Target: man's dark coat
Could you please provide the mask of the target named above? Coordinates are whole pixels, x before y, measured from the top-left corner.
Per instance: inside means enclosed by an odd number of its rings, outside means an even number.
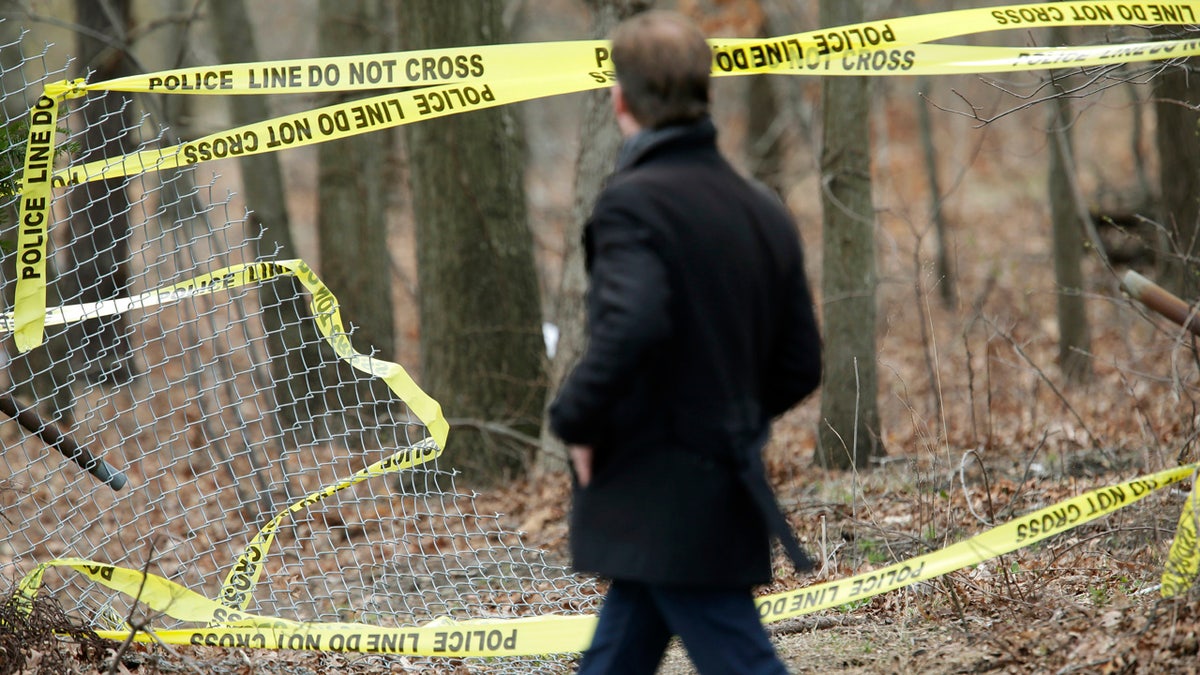
[[[776,197],[738,175],[717,151],[714,126],[707,121],[653,132],[623,163],[600,196],[584,233],[590,285],[587,301],[589,345],[550,408],[551,427],[566,442],[594,447],[592,483],[576,490],[571,517],[571,547],[576,569],[612,578],[673,585],[736,588],[771,580],[769,528],[737,472],[745,465],[754,439],[778,416],[816,389],[820,378],[820,342],[804,271],[800,242],[790,216]]]

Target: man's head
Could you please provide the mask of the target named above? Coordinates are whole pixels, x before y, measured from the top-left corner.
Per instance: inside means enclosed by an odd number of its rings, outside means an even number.
[[[666,11],[649,11],[635,16],[621,23],[613,33],[611,53],[619,87],[618,114],[622,103],[639,127],[651,129],[697,121],[708,114],[712,52],[700,30],[682,15]]]

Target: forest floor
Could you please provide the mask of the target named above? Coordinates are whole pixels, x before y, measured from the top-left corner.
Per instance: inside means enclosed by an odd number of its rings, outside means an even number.
[[[773,484],[797,534],[824,564],[817,575],[798,576],[780,558],[776,582],[761,594],[854,575],[948,546],[1021,515],[1091,490],[1196,460],[1196,359],[1190,345],[1167,322],[1143,315],[1135,304],[1115,293],[1097,296],[1092,349],[1095,378],[1085,385],[1066,385],[1054,367],[1057,345],[1053,331],[1029,330],[1027,326],[1046,326],[1046,294],[1027,293],[1019,286],[982,283],[993,288],[972,319],[928,301],[932,331],[925,339],[907,317],[901,292],[883,297],[890,328],[881,340],[881,406],[886,454],[863,471],[831,471],[813,466],[818,400],[813,398],[778,422],[765,456]],[[1200,665],[1200,593],[1163,601],[1157,588],[1190,481],[1185,481],[1107,516],[1029,547],[930,581],[859,602],[770,625],[776,647],[793,672],[902,673],[1196,672]],[[73,673],[209,672],[204,664],[222,663],[221,672],[267,673],[284,672],[422,672],[336,655],[187,648],[167,649],[153,668],[133,660],[110,671],[103,653],[110,645],[88,652]],[[566,561],[567,475],[553,472],[478,495],[478,512],[502,512],[526,542]],[[70,645],[10,635],[7,647],[0,638],[0,663],[20,652],[27,661],[4,673],[69,672],[47,656]],[[662,673],[691,673],[686,656],[676,647],[662,666]],[[1033,265],[1012,272],[1034,288],[1041,282]],[[474,672],[474,666],[447,664],[445,672]],[[1112,283],[1105,271],[1095,273],[1097,288]]]

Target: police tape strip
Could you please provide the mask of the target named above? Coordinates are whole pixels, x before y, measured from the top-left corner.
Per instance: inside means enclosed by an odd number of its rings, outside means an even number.
[[[444,89],[423,94],[425,110],[441,113],[405,120],[401,97],[381,97],[364,106],[345,105],[341,111],[330,111],[326,130],[313,139],[313,118],[291,117],[214,135],[190,144],[87,164],[81,169],[54,173],[52,184],[70,184],[174,167],[227,156],[240,156],[305,145],[457,112],[606,86],[613,77],[607,46],[595,40],[454,48],[403,53],[298,60],[167,71],[90,84],[78,80],[54,85],[57,96],[45,96],[55,105],[32,113],[56,128],[59,100],[105,89],[148,92],[246,94],[353,90],[465,81],[487,82],[483,89],[443,84]],[[1200,1],[1168,3],[1144,2],[1061,2],[960,10],[856,24],[767,39],[714,41],[714,70],[718,75],[772,72],[835,74],[921,74],[1086,66],[1092,57],[1033,58],[986,56],[970,47],[922,45],[928,41],[990,31],[1062,25],[1192,24],[1200,13]],[[46,231],[51,200],[46,183],[48,165],[30,167],[28,157],[53,149],[53,143],[37,146],[35,139],[54,139],[42,125],[31,124],[26,169],[21,185],[40,177],[40,186],[21,198],[15,341],[20,352],[41,345],[44,337]],[[1137,60],[1138,54],[1098,56],[1099,62],[1169,59],[1186,53],[1156,55],[1151,48],[1141,50],[1151,57]],[[469,101],[502,82],[510,91],[487,106]],[[533,82],[561,81],[563,85],[546,90]],[[891,50],[849,58],[846,54]]]
[[[31,129],[26,175],[32,188],[23,195],[18,282],[18,314],[30,327],[37,327],[31,313],[44,305],[44,253],[49,215],[49,188],[191,165],[208,160],[252,155],[318,143],[434,117],[603,86],[610,76],[589,72],[592,77],[581,81],[577,76],[559,76],[564,79],[530,78],[498,98],[491,86],[452,85],[340,104],[231,129],[172,147],[139,152],[122,158],[97,161],[51,173],[49,163],[56,120],[48,108],[57,97],[46,95],[35,108],[32,119],[42,130]],[[860,72],[941,74],[1039,69],[1050,67],[1083,67],[1122,62],[1146,61],[1200,54],[1200,39],[1070,48],[1029,49],[920,45],[905,51],[876,51],[834,61],[807,63],[802,67],[830,74],[851,74]],[[747,59],[749,72],[795,74],[801,66],[781,71],[758,48],[757,43],[749,41],[729,51],[740,64]],[[418,118],[406,118],[405,109],[417,111]],[[56,93],[60,97],[68,93],[65,87]]]
[[[476,86],[455,84],[341,103],[240,127],[167,148],[142,151],[111,160],[101,160],[51,174],[26,175],[20,205],[17,263],[17,300],[14,304],[14,339],[21,352],[40,346],[44,338],[47,233],[50,211],[49,187],[163,170],[226,157],[246,156],[308,145],[438,117],[561,93],[568,85],[560,79]],[[31,124],[31,135],[48,133],[58,124],[55,113],[36,126]],[[33,157],[35,146],[31,145],[27,157]],[[593,81],[588,87],[601,86]]]
[[[591,77],[576,73],[550,77],[534,76],[477,85],[456,83],[344,102],[221,131],[171,147],[143,151],[119,158],[98,160],[54,172],[50,182],[55,186],[75,185],[84,182],[125,177],[129,175],[196,164],[217,159],[244,157],[315,144],[449,115],[567,93],[574,93],[610,85],[609,76]],[[786,69],[773,68],[769,62],[760,63],[752,47],[735,53],[749,53],[749,73],[786,74],[847,74],[955,74],[1097,66],[1200,55],[1200,39],[1106,45],[1038,49],[995,47],[965,47],[946,45],[917,45],[906,51],[878,51]]]
[[[357,472],[350,477],[312,492],[281,511],[258,531],[240,555],[226,578],[219,595],[221,604],[232,609],[243,610],[247,607],[262,573],[272,543],[279,527],[285,519],[342,490],[358,484],[368,479],[392,473],[431,461],[442,454],[442,446],[429,439],[403,449]]]
[[[82,89],[155,93],[214,94],[309,93],[423,86],[466,81],[504,81],[529,77],[531,68],[546,77],[579,75],[590,70],[611,69],[607,40],[584,40],[492,45],[223,65],[205,68],[185,68],[131,76],[93,84],[79,85]],[[762,72],[759,67],[777,68],[836,57],[846,53],[915,45],[943,39],[994,31],[1055,26],[1129,25],[1134,24],[1182,25],[1200,23],[1200,2],[1053,2],[958,10],[873,21],[768,38],[737,40],[713,39],[715,72]]]
[[[1181,513],[1174,540],[1168,555],[1161,581],[1161,594],[1165,599],[1184,593],[1194,585],[1200,570],[1200,550],[1197,546],[1197,520],[1200,516],[1200,484],[1194,480],[1192,489]]]
[[[456,657],[481,656],[527,656],[580,651],[588,646],[597,621],[593,615],[555,615],[506,619],[492,618],[392,628],[356,623],[308,623],[235,611],[165,578],[82,559],[60,559],[40,564],[18,584],[19,597],[32,598],[40,589],[45,571],[53,566],[73,569],[91,580],[142,602],[152,610],[181,621],[210,624],[206,628],[155,630],[153,638],[142,631],[133,637],[144,642],[159,640],[171,644],[361,652]],[[763,622],[775,622],[869,598],[941,576],[1032,545],[1122,509],[1160,490],[1191,478],[1200,464],[1189,464],[1098,489],[1037,510],[944,549],[853,577],[761,597],[755,600]],[[130,629],[97,631],[103,637],[122,640],[129,636]]]
[[[534,80],[481,86],[454,84],[344,103],[230,129],[168,148],[143,151],[112,160],[100,160],[50,173],[43,156],[50,152],[52,141],[26,155],[37,167],[27,191],[22,194],[15,321],[18,348],[35,338],[39,345],[45,324],[45,297],[45,254],[50,205],[49,188],[185,166],[216,159],[254,155],[318,143],[474,109],[482,109],[525,100],[604,86],[608,80],[570,78]],[[1041,69],[1049,67],[1083,67],[1121,62],[1148,61],[1200,54],[1200,40],[1182,40],[1119,45],[1033,50],[1014,48],[967,48],[939,45],[919,45],[905,52],[877,51],[850,59],[856,64],[866,58],[865,68],[911,74],[919,52],[930,55],[918,72],[955,73]],[[48,110],[40,110],[42,131],[31,133],[31,141],[51,139],[57,122]],[[749,47],[754,71],[790,74],[800,71],[769,69],[770,65],[758,65],[753,49]],[[841,62],[842,74],[856,72],[846,56]],[[970,58],[963,60],[963,49],[971,50]],[[418,117],[405,116],[405,109],[416,112]],[[33,317],[40,311],[41,322]]]
[[[927,581],[984,561],[1031,545],[1099,518],[1138,501],[1156,491],[1190,478],[1200,464],[1192,464],[1162,471],[1109,487],[1100,488],[1035,511],[946,548],[847,579],[766,596],[756,600],[763,621],[778,621],[864,599],[922,581]]]
[[[156,575],[79,558],[63,558],[41,564],[19,582],[15,600],[31,600],[40,590],[45,572],[51,568],[71,568],[86,578],[144,603],[151,610],[181,621],[211,625],[201,628],[155,629],[153,639],[141,631],[134,636],[139,641],[161,641],[168,644],[400,654],[456,657],[477,656],[517,656],[581,651],[587,647],[595,627],[596,616],[588,615],[494,618],[453,621],[442,619],[417,627],[386,627],[357,623],[310,623],[233,611],[185,587]],[[128,626],[119,630],[103,629],[95,631],[103,638],[123,640],[131,633]]]
[[[337,299],[311,268],[302,259],[237,264],[201,275],[173,285],[145,292],[133,297],[47,309],[41,317],[46,325],[63,324],[122,313],[131,309],[145,309],[184,298],[201,296],[236,288],[282,276],[295,276],[312,296],[310,307],[318,329],[339,358],[358,370],[382,379],[424,425],[437,445],[444,449],[449,429],[439,403],[423,391],[400,364],[364,355],[354,349],[344,328]],[[0,314],[0,331],[12,331],[16,322],[15,313]]]
[[[48,84],[31,111],[21,182],[21,193],[18,203],[18,226],[17,275],[14,303],[20,329],[15,335],[17,348],[23,352],[42,344],[44,328],[42,319],[46,305],[46,272],[45,259],[48,246],[52,196],[50,176],[53,172],[53,163],[55,155],[59,102],[68,95],[68,88],[62,84]]]
[[[792,64],[785,68],[759,65],[766,58],[756,44],[741,52],[734,52],[739,60],[750,64],[751,68],[745,73],[738,71],[717,74],[748,74],[844,76],[944,75],[977,74],[1070,68],[1086,68],[1182,58],[1200,54],[1200,39],[1182,39],[1100,45],[1033,48],[943,45],[939,44],[920,44],[907,47],[850,53],[834,59],[824,58]]]

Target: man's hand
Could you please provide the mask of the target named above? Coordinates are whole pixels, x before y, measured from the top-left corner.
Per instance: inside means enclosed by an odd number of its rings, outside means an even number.
[[[585,487],[590,483],[592,474],[592,466],[593,450],[591,446],[579,445],[573,445],[569,447],[569,455],[575,471],[576,477],[581,487]]]

